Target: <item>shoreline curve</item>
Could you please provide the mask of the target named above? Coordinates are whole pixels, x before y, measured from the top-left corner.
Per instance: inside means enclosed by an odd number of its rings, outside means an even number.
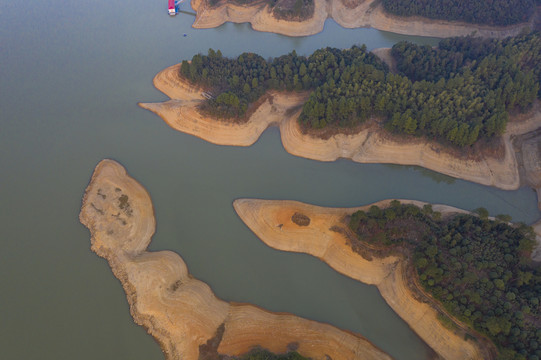
[[[91,230],[91,250],[107,260],[114,274],[120,281],[126,293],[131,315],[136,323],[143,326],[159,343],[167,360],[199,360],[201,346],[212,346],[214,353],[235,356],[245,354],[257,345],[274,353],[285,353],[294,345],[300,354],[318,360],[326,360],[328,355],[333,359],[360,359],[387,360],[391,358],[360,335],[339,329],[331,325],[304,319],[288,313],[272,313],[253,305],[224,302],[216,297],[209,286],[190,275],[185,263],[179,255],[171,251],[146,251],[156,227],[153,206],[149,195],[142,185],[128,175],[121,165],[111,160],[103,160],[97,165],[85,193],[80,214],[80,222]]]
[[[502,27],[429,19],[418,16],[410,17],[399,17],[385,12],[379,0],[364,0],[358,5],[352,8],[345,7],[341,0],[314,0],[314,13],[312,17],[301,21],[288,21],[275,18],[267,5],[261,2],[248,6],[239,5],[226,2],[213,8],[207,4],[208,0],[192,0],[191,5],[196,14],[196,19],[191,27],[201,29],[218,27],[226,22],[241,23],[249,22],[254,30],[266,32],[271,32],[288,36],[307,36],[317,34],[323,30],[326,19],[331,18],[344,28],[374,28],[378,30],[407,35],[417,36],[440,37],[440,38],[472,35],[483,37],[501,38],[517,35],[526,28],[532,28],[534,16],[529,22]]]
[[[507,190],[516,190],[522,185],[528,185],[536,189],[541,188],[541,181],[535,182],[528,179],[535,178],[541,179],[541,167],[535,168],[539,160],[536,156],[530,162],[533,176],[521,176],[519,168],[529,169],[517,160],[517,153],[522,150],[513,148],[513,139],[535,131],[541,127],[541,111],[538,103],[535,108],[526,118],[516,122],[509,122],[503,138],[505,153],[503,159],[485,156],[478,160],[460,158],[447,152],[443,146],[435,142],[416,138],[400,142],[385,138],[379,129],[369,128],[352,135],[336,134],[327,139],[322,139],[303,133],[298,124],[297,118],[302,110],[302,106],[308,95],[303,93],[269,92],[267,98],[251,115],[245,123],[237,124],[224,121],[203,115],[198,111],[197,106],[204,99],[200,89],[194,87],[178,75],[180,63],[160,71],[154,78],[153,82],[156,88],[172,99],[161,103],[139,103],[138,105],[157,114],[173,129],[189,134],[218,145],[249,146],[256,142],[265,129],[271,126],[279,126],[281,141],[286,151],[293,155],[320,161],[334,161],[340,158],[346,158],[361,163],[381,163],[420,166],[453,177]]]
[[[387,303],[412,329],[422,339],[442,358],[450,360],[475,359],[490,359],[494,357],[495,347],[481,336],[478,340],[483,346],[476,342],[465,340],[463,334],[458,334],[445,327],[438,319],[439,311],[435,309],[435,300],[424,292],[424,297],[419,298],[419,292],[413,292],[407,282],[412,280],[408,273],[406,260],[403,256],[391,255],[383,257],[372,256],[368,259],[353,251],[348,244],[347,229],[343,228],[343,218],[358,210],[367,210],[371,205],[388,206],[391,200],[385,200],[361,207],[351,208],[326,208],[294,201],[279,200],[238,199],[232,203],[239,217],[257,237],[267,245],[278,250],[309,254],[325,262],[336,271],[358,281],[376,286]],[[444,214],[457,213],[468,213],[467,211],[444,205],[433,205],[433,209]],[[292,217],[298,213],[309,217],[309,225],[300,225],[293,222]],[[403,203],[409,203],[421,206],[427,203],[411,200],[399,200]]]

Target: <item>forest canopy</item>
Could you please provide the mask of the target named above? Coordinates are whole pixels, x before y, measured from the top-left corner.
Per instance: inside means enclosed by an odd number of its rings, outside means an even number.
[[[535,10],[536,0],[455,0],[383,0],[383,6],[386,11],[392,14],[402,16],[420,16],[432,19],[438,19],[452,21],[459,21],[471,23],[501,26],[511,25],[528,21]]]
[[[309,128],[350,127],[360,124],[372,117],[382,120],[386,129],[395,133],[422,136],[460,147],[470,146],[479,139],[489,139],[504,134],[510,111],[527,111],[540,94],[541,72],[541,39],[538,33],[501,40],[464,37],[442,40],[437,48],[402,42],[395,45],[392,50],[399,72],[395,74],[363,45],[344,50],[329,48],[317,50],[309,57],[299,56],[295,52],[269,60],[252,53],[245,53],[234,59],[224,58],[220,52],[210,49],[208,55],[195,55],[191,62],[183,61],[179,74],[191,81],[211,89],[215,97],[204,103],[201,110],[221,118],[239,118],[244,116],[250,104],[256,101],[268,90],[291,91],[312,91],[299,118],[300,123]]]
[[[351,216],[349,226],[357,235],[359,240],[384,248],[400,249],[409,256],[422,286],[454,316],[491,339],[500,351],[499,359],[534,360],[541,358],[541,330],[540,326],[541,276],[540,268],[531,266],[530,255],[536,240],[532,228],[522,224],[513,225],[504,221],[505,216],[500,216],[500,220],[489,220],[486,211],[478,211],[482,216],[460,214],[444,219],[427,204],[422,208],[409,204],[402,204],[395,199],[388,208],[371,207],[368,212],[358,211]],[[357,245],[352,244],[355,251]]]

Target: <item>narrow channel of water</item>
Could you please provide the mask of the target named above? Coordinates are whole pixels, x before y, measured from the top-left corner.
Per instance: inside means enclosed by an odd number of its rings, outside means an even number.
[[[533,191],[526,189],[507,192],[449,178],[414,167],[357,164],[344,160],[327,164],[294,157],[282,150],[277,129],[269,129],[254,146],[247,148],[219,147],[169,129],[156,115],[136,107],[136,101],[158,101],[166,98],[151,86],[154,74],[163,68],[212,47],[230,56],[253,50],[266,57],[280,55],[294,49],[303,55],[323,46],[347,47],[365,42],[369,48],[387,46],[404,39],[434,45],[435,39],[401,36],[368,29],[346,30],[329,20],[323,33],[302,39],[255,32],[246,24],[227,24],[217,29],[191,30],[192,16],[167,17],[165,1],[135,0],[131,2],[50,0],[41,4],[0,0],[0,155],[0,237],[3,247],[0,257],[0,358],[34,359],[163,359],[159,348],[143,330],[132,323],[122,289],[105,263],[89,251],[89,233],[77,220],[82,195],[96,162],[106,157],[117,159],[151,192],[159,228],[151,246],[153,250],[170,249],[182,255],[194,275],[209,284],[221,299],[254,303],[274,311],[286,311],[361,333],[398,359],[419,359],[425,357],[425,346],[389,308],[374,289],[337,274],[314,257],[275,251],[262,244],[238,219],[230,203],[238,197],[298,200],[325,206],[355,206],[391,197],[412,198],[472,209],[484,205],[492,214],[509,213],[516,219],[531,222],[540,216]]]

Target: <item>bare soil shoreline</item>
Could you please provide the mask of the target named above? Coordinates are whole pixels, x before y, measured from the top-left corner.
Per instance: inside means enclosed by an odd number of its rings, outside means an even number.
[[[440,144],[421,139],[413,139],[409,142],[391,140],[381,132],[368,128],[354,134],[336,134],[327,139],[318,138],[304,133],[298,124],[297,118],[301,110],[300,105],[306,101],[307,93],[269,93],[266,100],[253,112],[248,120],[240,125],[204,116],[197,109],[197,105],[205,98],[200,94],[204,89],[196,88],[179,77],[179,63],[160,71],[153,79],[154,86],[172,99],[161,103],[139,103],[140,106],[157,114],[173,129],[189,134],[218,145],[249,146],[256,142],[262,133],[270,126],[279,126],[283,147],[290,153],[297,156],[320,161],[334,161],[340,158],[346,158],[361,163],[382,163],[420,166],[453,177],[507,190],[514,190],[522,186],[532,187],[537,192],[538,206],[541,210],[541,151],[539,147],[541,140],[541,105],[538,101],[530,113],[521,115],[508,123],[506,131],[502,138],[504,149],[502,158],[482,154],[480,159],[462,158],[450,153]],[[533,225],[536,232],[538,245],[531,257],[537,261],[541,261],[541,219]],[[388,61],[388,49],[377,50],[373,51]]]
[[[304,319],[288,313],[273,313],[248,304],[229,303],[216,298],[209,286],[191,276],[182,258],[176,253],[169,251],[148,252],[147,248],[155,231],[155,217],[150,197],[142,185],[129,176],[121,165],[111,160],[104,160],[97,165],[84,197],[79,220],[90,230],[92,249],[97,255],[106,259],[125,290],[132,317],[136,323],[145,327],[161,346],[167,360],[200,360],[201,349],[221,331],[220,337],[214,345],[214,359],[219,354],[233,356],[245,354],[254,347],[259,346],[275,353],[286,353],[293,343],[301,355],[319,360],[331,359],[363,359],[386,360],[391,358],[360,335],[341,330],[333,326]]]
[[[417,138],[406,141],[394,141],[377,129],[371,128],[364,129],[355,134],[335,134],[326,140],[303,133],[297,122],[297,118],[307,97],[307,93],[290,93],[270,92],[268,98],[253,112],[248,120],[241,124],[230,123],[202,115],[197,109],[197,105],[204,100],[200,89],[196,89],[178,76],[179,64],[160,71],[154,79],[154,86],[172,99],[162,103],[139,103],[140,106],[157,114],[173,129],[193,135],[215,144],[237,146],[249,146],[256,142],[264,130],[270,126],[279,126],[283,147],[293,155],[321,161],[333,161],[344,157],[360,163],[383,163],[420,166],[453,177],[507,190],[514,190],[525,184],[536,189],[541,186],[541,169],[539,155],[533,154],[525,162],[520,154],[524,148],[514,149],[513,144],[514,139],[534,132],[541,127],[541,111],[538,106],[520,121],[510,121],[503,137],[504,153],[502,158],[482,155],[479,159],[462,158],[448,152],[445,147],[435,142]],[[521,176],[519,168],[524,170],[528,176]]]
[[[266,244],[275,249],[292,252],[306,253],[314,256],[325,262],[335,270],[347,276],[364,283],[375,285],[391,308],[443,359],[493,359],[496,353],[494,345],[480,335],[475,333],[477,341],[465,340],[465,327],[457,321],[455,330],[451,330],[438,320],[438,316],[442,313],[451,318],[436,302],[418,286],[412,288],[412,280],[408,270],[408,262],[403,256],[391,255],[380,257],[374,252],[367,257],[354,252],[348,243],[347,230],[344,226],[344,218],[359,210],[367,210],[373,204],[355,208],[325,208],[293,201],[277,200],[239,199],[234,201],[234,207],[242,221]],[[458,212],[465,213],[467,211],[443,205],[433,205],[433,209],[447,215]],[[298,225],[294,220],[295,214],[301,214],[309,219],[309,224]],[[400,200],[404,203],[411,203],[422,207],[425,203],[417,201]],[[375,204],[381,207],[387,207],[391,200],[384,200]]]
[[[380,30],[409,35],[440,37],[466,36],[472,34],[476,36],[500,38],[517,35],[526,28],[533,28],[535,17],[528,22],[510,26],[500,27],[430,19],[419,17],[399,17],[386,13],[378,0],[370,0],[362,1],[357,5],[345,6],[341,0],[314,0],[315,7],[313,16],[303,21],[288,21],[275,18],[267,5],[260,3],[249,6],[244,6],[226,2],[214,7],[209,5],[207,0],[193,0],[191,4],[197,15],[192,27],[197,28],[215,28],[226,22],[244,23],[249,22],[254,30],[277,33],[289,36],[307,36],[322,32],[326,18],[332,18],[339,24],[346,28],[371,27]]]

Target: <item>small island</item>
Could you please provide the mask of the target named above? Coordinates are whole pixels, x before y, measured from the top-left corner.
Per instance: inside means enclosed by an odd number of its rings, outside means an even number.
[[[541,71],[541,38],[536,33],[503,40],[468,38],[443,39],[437,48],[398,42],[393,48],[367,52],[365,46],[342,50],[329,48],[318,50],[308,57],[299,56],[295,52],[267,61],[255,54],[245,53],[234,59],[224,58],[219,51],[209,50],[209,55],[195,55],[191,62],[186,61],[166,69],[156,75],[154,85],[172,99],[163,103],[139,103],[142,107],[154,112],[175,129],[221,145],[249,146],[255,142],[266,128],[274,125],[279,126],[284,147],[290,154],[322,161],[332,161],[343,157],[362,163],[386,163],[421,166],[454,177],[509,190],[525,185],[538,189],[539,151],[529,151],[538,139],[537,129],[541,126],[541,114],[539,102]]]
[[[250,22],[254,30],[277,33],[289,36],[306,36],[322,32],[326,18],[331,18],[345,28],[371,27],[380,30],[409,35],[442,37],[474,35],[484,37],[501,38],[517,35],[526,29],[534,29],[539,21],[537,7],[540,1],[530,0],[495,0],[489,3],[482,0],[469,0],[467,4],[459,0],[444,1],[439,0],[267,0],[193,0],[191,4],[196,13],[196,19],[192,26],[196,28],[215,28],[226,22],[244,23]]]
[[[462,210],[442,205],[431,205],[417,201],[388,200],[357,208],[326,208],[290,201],[240,199],[233,202],[239,216],[262,241],[272,248],[293,252],[308,253],[324,261],[337,271],[361,282],[376,285],[385,300],[438,355],[445,359],[534,359],[539,356],[540,288],[540,268],[531,266],[530,255],[536,239],[532,229],[524,225],[512,225],[504,215],[488,220],[486,209],[479,208],[477,217]]]
[[[304,319],[288,313],[273,313],[249,304],[229,303],[216,298],[209,286],[190,275],[185,263],[179,255],[170,251],[148,252],[147,248],[156,227],[153,206],[149,195],[142,185],[129,176],[121,165],[111,160],[103,160],[97,166],[85,193],[79,219],[90,230],[92,251],[107,260],[113,272],[124,288],[134,321],[145,328],[160,345],[167,360],[208,360],[228,359],[249,360],[253,359],[292,360],[364,359],[387,360],[391,358],[360,335],[338,329],[332,326]]]

